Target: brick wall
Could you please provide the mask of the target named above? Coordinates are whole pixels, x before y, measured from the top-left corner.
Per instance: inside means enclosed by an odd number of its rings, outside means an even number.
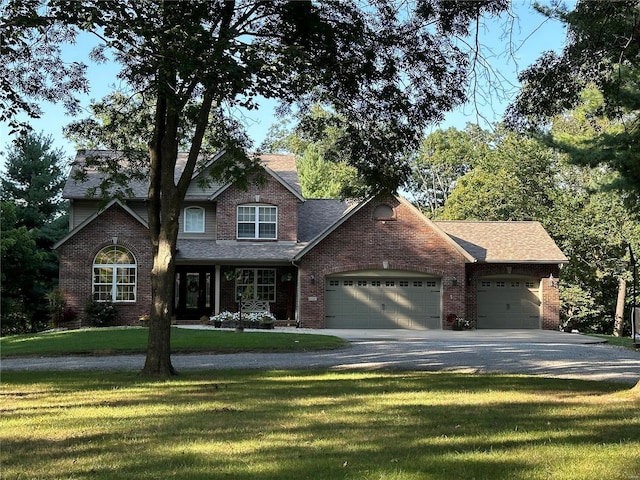
[[[317,245],[300,260],[300,300],[299,319],[302,327],[315,328],[324,328],[324,304],[325,276],[342,272],[365,270],[398,270],[430,274],[441,278],[443,283],[442,300],[443,319],[448,313],[463,314],[465,307],[465,259],[415,208],[391,197],[378,199],[368,203]],[[374,213],[380,205],[387,205],[393,208],[393,217],[385,220],[374,219]],[[457,282],[454,286],[454,276]]]
[[[278,241],[297,241],[297,205],[299,201],[295,196],[271,175],[267,175],[265,184],[250,183],[250,188],[246,191],[232,185],[217,198],[217,240],[236,240],[236,224],[237,206],[244,204],[264,204],[278,206]]]
[[[84,310],[92,295],[92,267],[96,254],[103,248],[113,244],[113,238],[117,236],[117,244],[130,250],[136,259],[137,267],[137,282],[136,303],[116,303],[120,325],[136,325],[141,314],[149,311],[151,303],[151,287],[149,277],[152,265],[151,247],[149,242],[147,229],[131,216],[118,204],[114,204],[101,214],[98,218],[78,232],[58,249],[60,256],[60,287],[66,297],[68,306],[73,307],[79,314],[79,326],[86,326]]]

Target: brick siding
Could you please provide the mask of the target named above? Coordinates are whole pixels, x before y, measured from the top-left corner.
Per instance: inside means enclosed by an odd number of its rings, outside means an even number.
[[[466,284],[463,280],[465,275],[465,260],[461,253],[427,222],[416,209],[391,197],[368,203],[300,259],[300,306],[299,319],[301,327],[324,328],[324,306],[325,276],[336,273],[363,270],[397,270],[434,275],[442,279],[442,316],[452,313],[459,315],[464,313],[465,305]],[[374,220],[374,210],[381,205],[388,205],[394,209],[394,218],[386,220]],[[445,328],[442,317],[441,326]]]
[[[297,209],[298,199],[271,175],[266,175],[266,182],[256,184],[254,180],[250,180],[250,187],[245,191],[235,186],[231,186],[217,197],[217,240],[236,240],[236,226],[237,206],[245,204],[264,204],[278,206],[278,241],[297,241]]]
[[[147,229],[132,217],[119,204],[114,204],[100,215],[98,219],[79,231],[59,248],[60,260],[60,276],[59,285],[67,300],[67,305],[79,313],[78,326],[88,326],[84,311],[92,296],[92,268],[96,254],[103,248],[113,244],[113,238],[117,236],[117,244],[130,250],[136,259],[137,271],[137,282],[136,301],[132,303],[115,303],[118,314],[118,324],[131,325],[139,324],[139,316],[150,310],[151,298],[150,272],[152,265],[151,247],[149,242]]]

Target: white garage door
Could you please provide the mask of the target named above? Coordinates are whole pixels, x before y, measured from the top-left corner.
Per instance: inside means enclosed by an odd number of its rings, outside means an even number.
[[[477,328],[540,328],[540,311],[539,280],[535,279],[513,278],[507,277],[503,278],[479,279],[477,293],[478,311]]]
[[[393,328],[416,329],[441,329],[441,306],[440,279],[428,277],[406,277],[383,276],[386,271],[380,275],[344,276],[327,277],[325,299],[326,328]]]

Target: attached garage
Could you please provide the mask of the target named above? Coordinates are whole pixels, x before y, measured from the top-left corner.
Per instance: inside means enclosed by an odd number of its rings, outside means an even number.
[[[540,296],[540,280],[531,278],[509,277],[502,277],[498,278],[485,278],[478,280],[477,291],[477,309],[478,313],[477,328],[482,329],[537,329],[541,327]]]
[[[361,272],[330,276],[326,277],[325,294],[325,302],[326,328],[370,328],[437,329],[441,329],[441,278],[413,275],[403,272],[383,271]]]

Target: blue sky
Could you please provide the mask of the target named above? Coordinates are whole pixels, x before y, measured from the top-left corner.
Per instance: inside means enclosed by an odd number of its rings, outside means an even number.
[[[563,46],[566,32],[559,22],[545,21],[544,17],[532,11],[530,1],[513,1],[513,10],[518,17],[518,22],[514,25],[512,43],[515,49],[512,55],[505,54],[506,41],[503,36],[502,22],[493,22],[480,32],[480,41],[485,47],[485,55],[489,57],[492,70],[492,80],[498,80],[503,89],[502,95],[492,91],[478,106],[484,119],[478,117],[476,107],[469,103],[446,115],[445,119],[440,125],[434,125],[432,129],[452,127],[463,129],[468,122],[482,124],[486,120],[493,122],[500,120],[505,107],[518,91],[517,73],[534,62],[541,52],[548,50],[560,50]],[[112,63],[102,64],[89,63],[88,54],[93,45],[91,36],[83,36],[76,45],[68,46],[62,50],[66,61],[81,61],[88,64],[88,76],[90,84],[90,94],[80,97],[83,107],[87,107],[92,99],[99,99],[111,92],[117,87],[118,81],[116,77],[118,66]],[[62,149],[70,159],[75,155],[74,145],[63,138],[62,130],[65,125],[77,119],[85,117],[87,113],[75,118],[67,116],[60,105],[46,103],[41,105],[44,111],[42,118],[28,121],[36,132],[43,132],[53,137],[55,147]],[[238,112],[247,126],[248,132],[258,146],[264,138],[270,126],[278,120],[273,113],[275,102],[263,101],[259,111],[247,112]],[[11,140],[7,125],[0,123],[0,151],[4,151]],[[481,83],[486,86],[486,82],[481,78]],[[0,156],[0,167],[4,162]]]

